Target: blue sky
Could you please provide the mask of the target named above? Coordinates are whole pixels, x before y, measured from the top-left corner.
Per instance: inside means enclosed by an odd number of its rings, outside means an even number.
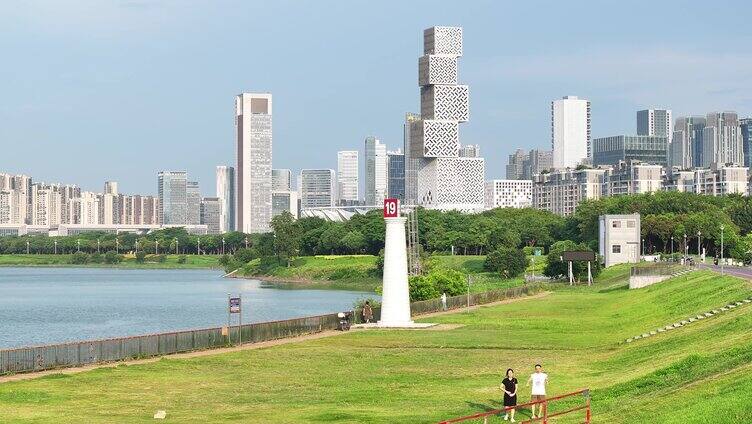
[[[404,112],[418,110],[417,64],[423,29],[433,25],[464,26],[465,55],[460,61],[460,82],[470,85],[471,119],[461,127],[461,141],[480,144],[489,178],[503,177],[506,157],[514,148],[550,147],[550,101],[568,94],[591,99],[593,137],[635,132],[635,110],[648,107],[669,107],[676,116],[734,109],[744,116],[752,115],[752,33],[746,1],[628,1],[537,1],[515,2],[489,1],[168,1],[126,0],[2,2],[0,15],[0,170],[32,174],[36,180],[80,184],[84,189],[101,190],[104,180],[117,180],[123,193],[155,193],[157,170],[183,169],[200,182],[204,195],[214,195],[214,166],[234,163],[233,96],[243,91],[271,92],[274,96],[274,166],[279,168],[336,167],[336,150],[363,149],[363,138],[376,134],[391,148],[401,147]]]

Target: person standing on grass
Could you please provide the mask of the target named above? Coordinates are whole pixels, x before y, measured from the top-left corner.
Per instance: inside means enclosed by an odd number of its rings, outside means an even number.
[[[363,317],[365,323],[370,323],[373,318],[373,311],[369,301],[366,301],[362,311]]]
[[[535,371],[529,378],[527,384],[529,387],[532,382],[531,400],[534,402],[545,401],[546,397],[546,385],[548,381],[548,375],[544,373],[540,364],[535,364]],[[539,418],[543,416],[545,408],[545,404],[539,404],[539,409],[537,417]],[[536,406],[535,404],[531,406],[532,418],[536,418]]]
[[[445,292],[443,292],[441,297],[442,309],[444,311],[448,310],[447,309],[447,297]]]
[[[504,399],[503,403],[504,407],[513,407],[517,405],[517,394],[518,380],[514,377],[514,372],[511,368],[506,371],[506,376],[501,383],[501,388],[504,393]],[[508,409],[503,419],[507,420],[511,417],[511,422],[515,422],[514,415],[515,417],[515,409],[513,408],[509,410]]]

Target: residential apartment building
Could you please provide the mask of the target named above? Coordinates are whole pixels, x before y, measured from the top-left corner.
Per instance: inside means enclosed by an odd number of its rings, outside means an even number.
[[[387,156],[386,145],[381,143],[379,139],[370,136],[365,139],[365,201],[366,205],[379,205],[387,195]]]
[[[589,100],[580,99],[576,96],[566,96],[561,99],[553,100],[551,106],[552,139],[553,167],[557,169],[574,168],[585,160],[592,158],[591,147],[591,109]]]
[[[715,164],[720,165],[730,164],[733,165],[742,165],[744,162],[744,153],[742,133],[738,116],[735,112],[715,112],[707,114],[705,126],[703,130],[702,167],[710,167]]]
[[[633,194],[642,194],[656,192],[662,190],[663,181],[662,171],[663,167],[660,165],[647,164],[636,161],[625,162],[621,161],[615,166],[605,170],[602,189],[602,197]]]
[[[533,180],[532,202],[534,208],[549,211],[556,214],[564,216],[572,214],[582,201],[592,199],[599,199],[602,194],[602,186],[606,169],[569,169],[559,169],[548,173],[536,175]]]
[[[637,135],[666,137],[670,140],[673,133],[672,111],[668,109],[648,109],[646,110],[641,110],[637,112]]]
[[[523,166],[522,179],[528,180],[532,180],[534,175],[549,171],[553,166],[553,158],[552,151],[533,149],[529,151],[527,157],[523,161]]]
[[[680,117],[676,121],[672,138],[669,150],[669,167],[677,167],[681,169],[689,169],[698,166],[702,166],[702,145],[703,133],[706,122],[705,117]]]
[[[485,182],[485,209],[502,208],[523,208],[532,206],[532,192],[533,182],[530,180],[490,180]]]
[[[508,162],[506,166],[506,180],[518,180],[523,179],[524,171],[524,163],[528,156],[524,149],[516,149],[513,153],[508,156]]]

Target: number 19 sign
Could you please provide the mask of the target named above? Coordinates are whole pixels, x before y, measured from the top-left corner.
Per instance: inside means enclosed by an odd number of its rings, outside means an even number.
[[[394,198],[385,198],[384,201],[384,209],[383,207],[384,218],[392,218],[399,217],[399,204],[398,199]]]

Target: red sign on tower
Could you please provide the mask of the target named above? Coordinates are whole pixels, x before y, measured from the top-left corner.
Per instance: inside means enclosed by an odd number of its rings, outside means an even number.
[[[399,204],[398,199],[394,198],[385,198],[384,201],[384,209],[383,207],[384,218],[392,218],[399,217]]]

